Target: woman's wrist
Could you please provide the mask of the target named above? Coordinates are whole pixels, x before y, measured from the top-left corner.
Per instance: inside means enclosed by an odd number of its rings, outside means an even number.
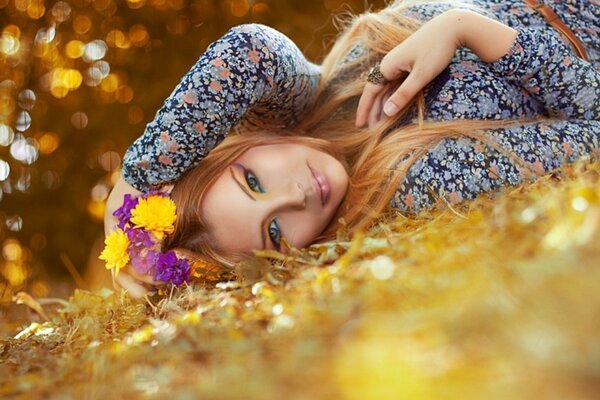
[[[456,37],[457,47],[464,47],[468,48],[476,54],[482,61],[491,63],[497,60],[503,56],[508,52],[518,35],[518,31],[502,23],[472,11],[464,9],[454,9],[444,13],[453,29],[453,33]]]

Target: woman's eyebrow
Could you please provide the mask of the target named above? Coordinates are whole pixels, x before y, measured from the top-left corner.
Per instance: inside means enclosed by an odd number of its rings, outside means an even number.
[[[230,167],[230,173],[233,179],[241,189],[251,200],[256,201],[258,201],[256,199],[244,184],[240,182],[237,178],[233,167]],[[263,220],[260,225],[261,238],[262,244],[263,249],[266,249],[266,241],[265,234],[266,224],[266,220]]]

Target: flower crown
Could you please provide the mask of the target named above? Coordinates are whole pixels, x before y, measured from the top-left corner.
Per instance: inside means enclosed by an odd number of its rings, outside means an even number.
[[[189,281],[191,272],[190,264],[186,258],[180,257],[172,250],[165,252],[160,251],[163,238],[174,231],[174,224],[176,217],[176,206],[166,193],[155,191],[134,197],[129,194],[125,194],[123,205],[112,214],[118,218],[118,227],[105,238],[105,247],[98,259],[106,261],[106,268],[113,271],[115,276],[130,262],[137,271],[142,274],[152,275],[156,281],[169,282],[177,286]]]

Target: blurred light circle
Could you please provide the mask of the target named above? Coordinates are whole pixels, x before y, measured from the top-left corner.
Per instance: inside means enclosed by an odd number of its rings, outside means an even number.
[[[134,96],[134,92],[132,88],[130,86],[124,85],[118,89],[117,98],[117,100],[121,103],[128,103],[132,101]]]
[[[36,135],[36,139],[39,147],[39,151],[43,154],[49,154],[55,151],[58,147],[60,143],[60,139],[56,133],[50,132],[44,132]]]
[[[31,138],[24,138],[20,133],[12,144],[10,148],[10,152],[13,158],[26,164],[30,164],[34,163],[37,159],[39,155],[38,149],[35,141]]]
[[[128,36],[125,35],[122,31],[118,30],[111,30],[107,35],[106,40],[108,44],[112,47],[116,47],[122,49],[126,49],[130,47],[131,43]]]
[[[31,186],[31,182],[32,178],[31,172],[27,170],[24,170],[15,185],[16,189],[22,192],[24,192],[28,190]]]
[[[101,89],[106,92],[110,92],[111,93],[117,91],[120,85],[119,77],[116,74],[112,73],[110,74],[104,78],[100,84]]]
[[[27,14],[30,18],[34,19],[38,19],[42,17],[45,13],[46,9],[43,0],[36,0],[38,1],[33,0],[35,1],[29,1],[29,3],[27,7]]]
[[[27,111],[21,111],[17,116],[16,123],[15,121],[15,126],[17,130],[22,132],[25,131],[30,128],[31,124],[31,117]]]
[[[78,16],[74,18],[72,25],[74,31],[78,34],[82,35],[88,32],[91,28],[92,22],[90,18],[88,16],[84,15],[78,15]]]
[[[85,45],[82,41],[78,40],[72,40],[67,43],[65,50],[66,55],[70,58],[74,59],[78,58],[82,56],[84,52]]]
[[[104,77],[101,70],[99,68],[95,67],[91,67],[87,69],[86,68],[84,79],[84,81],[86,85],[94,87],[99,85]]]
[[[21,32],[20,28],[16,25],[15,24],[11,24],[6,26],[5,26],[2,32],[3,34],[7,34],[12,36],[16,38],[20,38],[21,36]]]
[[[51,13],[57,22],[63,22],[69,19],[72,11],[71,6],[67,3],[63,1],[58,1],[60,2],[56,2],[52,8]]]
[[[2,254],[4,258],[8,261],[16,261],[21,259],[22,255],[22,248],[18,240],[11,238],[4,240],[2,248]],[[8,217],[6,220],[8,226]]]
[[[21,108],[25,110],[31,110],[35,105],[36,100],[36,96],[34,92],[33,91],[29,89],[24,89],[26,90],[21,91],[18,96],[18,103]]]
[[[92,188],[91,193],[91,199],[97,202],[103,201],[107,198],[109,193],[109,189],[105,184],[101,183],[99,183]]]
[[[138,47],[142,47],[147,44],[149,39],[149,35],[144,25],[139,24],[135,24],[130,28],[129,33],[129,37],[131,41],[134,45]]]
[[[19,40],[15,37],[9,34],[3,33],[0,39],[0,52],[1,52],[8,56],[16,54],[19,50],[20,44]]]
[[[56,171],[50,170],[46,171],[44,171],[41,175],[41,180],[45,187],[49,189],[55,189],[59,187],[61,183],[61,179],[59,174]]]
[[[9,217],[6,219],[6,225],[10,231],[17,232],[21,230],[23,225],[23,219],[18,215],[14,215]]]
[[[0,145],[4,146],[8,146],[13,142],[14,138],[14,133],[11,127],[5,124],[0,123]]]
[[[8,178],[10,174],[10,165],[5,161],[1,159],[0,160],[0,181],[2,181]]]
[[[98,60],[103,58],[106,54],[108,48],[105,42],[101,40],[95,40],[90,42],[85,45],[84,52],[82,57],[86,62],[90,62]]]
[[[100,60],[92,64],[92,67],[97,68],[100,72],[102,76],[102,79],[106,77],[110,72],[110,64],[104,60]]]
[[[86,113],[82,112],[76,112],[72,114],[71,119],[71,124],[76,128],[81,129],[85,128],[88,124],[88,117]]]
[[[130,124],[137,124],[143,121],[144,115],[143,111],[141,107],[137,105],[133,105],[135,106],[131,106],[128,110],[128,120]]]
[[[144,6],[146,1],[147,0],[127,0],[127,5],[132,9],[138,9]]]
[[[56,31],[54,27],[50,27],[46,29],[43,28],[38,30],[35,37],[35,43],[38,44],[45,44],[49,43],[53,41],[56,35]]]
[[[114,170],[120,166],[121,161],[120,157],[117,152],[112,151],[108,151],[101,155],[98,159],[99,163],[105,171],[109,172]]]

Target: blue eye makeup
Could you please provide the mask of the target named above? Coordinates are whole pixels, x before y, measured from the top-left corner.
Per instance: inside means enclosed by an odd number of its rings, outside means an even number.
[[[280,249],[282,234],[279,224],[278,218],[274,218],[269,225],[268,230],[269,237],[275,248],[278,250]]]

